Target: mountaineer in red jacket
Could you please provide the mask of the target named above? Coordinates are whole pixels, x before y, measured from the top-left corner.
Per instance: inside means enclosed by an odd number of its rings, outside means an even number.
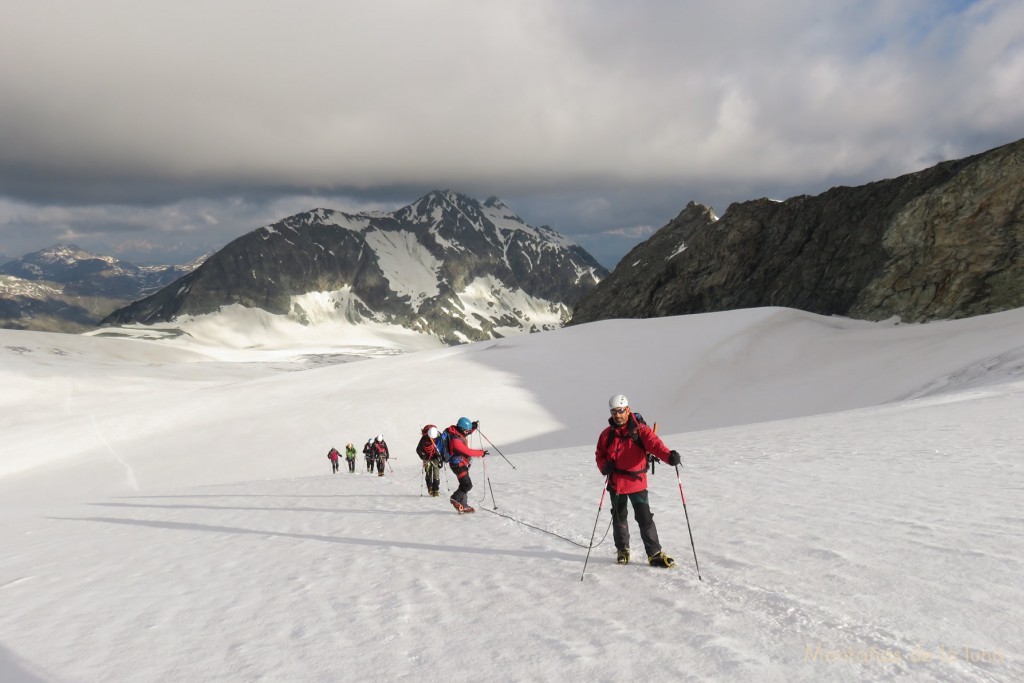
[[[471,463],[471,458],[487,456],[488,451],[470,448],[466,439],[477,427],[477,423],[470,420],[466,417],[460,417],[456,424],[449,427],[445,432],[447,442],[446,446],[450,456],[449,463],[459,482],[459,487],[452,495],[450,499],[454,507],[460,514],[475,512],[475,509],[468,505],[468,493],[472,488],[473,484],[469,476],[469,470]]]
[[[680,455],[675,451],[669,449],[650,427],[634,418],[630,410],[627,398],[618,393],[609,400],[610,413],[609,426],[601,434],[597,443],[596,458],[597,467],[607,478],[608,490],[611,496],[611,512],[613,523],[613,534],[619,564],[629,564],[630,555],[627,501],[631,502],[642,540],[651,566],[666,567],[676,566],[674,560],[663,553],[650,509],[647,487],[647,453],[673,466],[680,464]]]

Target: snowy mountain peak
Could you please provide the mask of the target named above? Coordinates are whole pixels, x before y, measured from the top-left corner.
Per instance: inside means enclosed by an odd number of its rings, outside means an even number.
[[[566,322],[577,299],[608,273],[580,247],[549,228],[533,228],[493,197],[485,206],[475,199],[450,190],[435,190],[393,213],[348,214],[321,208],[297,214],[238,238],[181,281],[110,316],[105,323],[170,321],[180,316],[210,315],[233,303],[282,316],[306,326],[330,323],[395,325],[432,336],[450,344],[558,327]]]
[[[98,260],[110,264],[118,263],[116,258],[109,256],[96,255],[72,244],[57,244],[22,257],[21,261],[34,262],[40,264],[48,264],[69,266],[83,261]]]

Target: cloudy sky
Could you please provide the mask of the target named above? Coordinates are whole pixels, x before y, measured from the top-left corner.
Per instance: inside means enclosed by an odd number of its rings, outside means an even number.
[[[12,257],[62,241],[140,261],[181,262],[292,213],[320,206],[350,211],[399,208],[432,189],[451,189],[482,199],[495,194],[532,225],[546,224],[576,239],[610,267],[631,243],[670,220],[692,199],[723,213],[731,202],[767,196],[780,199],[890,177],[1024,138],[1024,4],[1017,0],[787,0],[646,1],[582,0],[349,0],[270,1],[0,0],[0,254]]]

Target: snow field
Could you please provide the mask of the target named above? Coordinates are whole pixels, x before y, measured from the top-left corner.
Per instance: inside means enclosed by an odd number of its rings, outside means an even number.
[[[1024,514],[1019,511],[1024,374],[1019,363],[1024,311],[926,327],[855,323],[774,309],[651,321],[614,321],[546,334],[334,365],[291,363],[276,353],[267,363],[204,360],[158,343],[2,332],[0,342],[6,421],[0,424],[0,545],[0,681],[144,680],[560,680],[887,680],[1010,681],[1024,677],[1020,648]],[[592,449],[604,421],[606,396],[622,390],[683,456],[682,479],[703,580],[698,582],[674,470],[660,464],[650,481],[651,501],[662,543],[679,565],[674,571],[648,568],[633,520],[633,565],[616,566],[610,537],[592,551],[583,581],[587,545],[603,489]],[[455,515],[444,493],[456,481],[449,471],[439,499],[424,497],[413,446],[422,423],[446,424],[468,413],[517,468],[493,452],[473,469],[475,515]],[[382,431],[397,456],[384,479],[358,471],[331,475],[326,451]],[[607,366],[608,351],[627,345],[635,351],[634,373]],[[600,540],[608,525],[607,497],[595,533]]]

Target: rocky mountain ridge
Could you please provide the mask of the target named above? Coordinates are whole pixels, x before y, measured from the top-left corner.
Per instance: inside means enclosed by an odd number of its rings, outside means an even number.
[[[779,305],[822,314],[876,320],[898,317],[907,323],[966,317],[1024,306],[1024,144],[1023,140],[966,158],[944,162],[923,171],[855,187],[836,187],[818,196],[799,196],[783,201],[760,199],[731,205],[720,219],[707,207],[691,202],[678,216],[621,260],[613,272],[576,306],[571,324],[614,318],[643,318]]]

